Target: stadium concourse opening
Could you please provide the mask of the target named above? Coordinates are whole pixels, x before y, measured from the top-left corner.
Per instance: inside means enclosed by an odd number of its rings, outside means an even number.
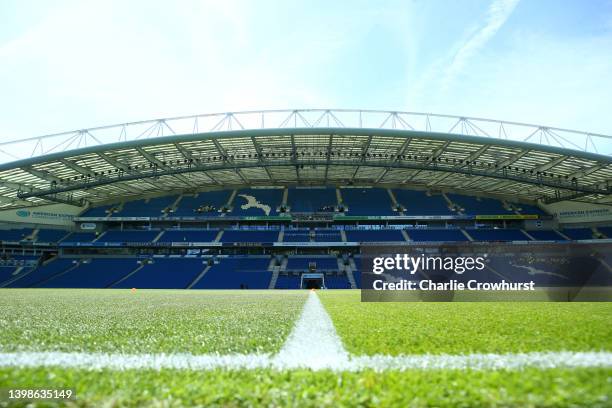
[[[609,156],[573,148],[534,143],[530,136],[522,140],[488,137],[483,134],[451,133],[465,126],[451,126],[451,132],[435,132],[430,125],[421,131],[384,124],[407,123],[411,114],[389,111],[292,111],[281,127],[249,127],[238,113],[222,117],[226,124],[241,119],[241,130],[213,128],[210,132],[130,139],[122,126],[120,142],[75,148],[66,142],[64,150],[0,164],[0,237],[0,287],[239,289],[361,288],[364,248],[398,243],[409,247],[490,242],[569,245],[575,241],[605,240],[612,237],[612,218],[608,209],[612,163]],[[562,283],[555,268],[540,260],[518,259],[506,266],[487,264],[488,273],[501,279],[520,274],[555,285]],[[516,126],[530,126],[442,116],[424,119],[445,118],[485,129],[488,123],[503,124],[509,130]],[[379,128],[366,126],[378,115],[384,115]],[[578,213],[586,216],[580,223],[570,218]],[[534,132],[544,132],[554,128],[535,127]],[[154,126],[176,122],[170,120],[154,122]],[[310,115],[321,115],[318,120],[305,120]],[[297,126],[299,117],[307,126]],[[355,113],[357,121],[347,121]],[[72,137],[62,134],[49,137]]]

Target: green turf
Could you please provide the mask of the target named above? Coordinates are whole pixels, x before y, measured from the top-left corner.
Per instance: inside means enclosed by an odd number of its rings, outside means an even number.
[[[307,294],[300,291],[169,291],[139,290],[135,293],[125,290],[0,289],[0,351],[30,350],[35,351],[89,351],[134,353],[159,352],[186,352],[197,354],[212,352],[227,353],[271,352],[279,350],[299,315]]]
[[[52,369],[24,369],[14,370],[0,369],[0,387],[20,387],[75,388],[77,396],[76,406],[298,406],[302,407],[371,406],[399,406],[403,407],[440,406],[472,407],[477,406],[506,406],[527,407],[531,406],[566,407],[572,406],[609,407],[612,403],[612,370],[592,369],[562,370],[486,371],[428,371],[342,373],[299,371],[280,372],[265,370],[231,372],[220,370],[209,372],[171,371],[127,371],[119,372]]]
[[[443,353],[460,354],[480,352],[494,353],[567,350],[571,351],[612,350],[612,303],[522,303],[518,302],[504,303],[485,303],[481,302],[467,303],[361,303],[359,291],[320,291],[319,295],[348,351],[357,354],[400,354]]]

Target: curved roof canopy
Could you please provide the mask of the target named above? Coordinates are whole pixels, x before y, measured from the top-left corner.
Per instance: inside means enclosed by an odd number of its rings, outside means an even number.
[[[91,203],[96,204],[163,194],[245,186],[300,185],[373,185],[444,190],[503,197],[528,201],[539,199],[549,202],[570,199],[609,204],[612,190],[612,156],[572,148],[493,137],[457,133],[366,127],[345,127],[338,123],[323,127],[320,123],[315,126],[304,126],[212,131],[201,133],[184,134],[131,140],[70,149],[0,164],[0,208],[12,208],[58,202],[77,204]]]

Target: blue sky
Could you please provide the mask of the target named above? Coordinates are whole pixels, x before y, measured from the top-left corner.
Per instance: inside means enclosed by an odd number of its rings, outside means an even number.
[[[251,1],[54,1],[4,0],[0,4],[0,139],[5,140],[93,126],[167,116],[250,109],[332,107],[404,110],[496,118],[612,134],[611,106],[612,94],[612,1],[578,0],[381,1]]]

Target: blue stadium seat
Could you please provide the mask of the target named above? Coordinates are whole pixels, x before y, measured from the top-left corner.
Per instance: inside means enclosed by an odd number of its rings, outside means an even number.
[[[28,274],[23,276],[19,279],[11,283],[7,287],[19,288],[34,287],[44,282],[48,279],[60,273],[61,273],[74,266],[74,259],[68,258],[57,258],[43,266],[41,265]]]
[[[97,235],[93,232],[73,232],[61,242],[66,243],[82,243],[91,242],[95,239]]]
[[[553,230],[530,230],[526,232],[537,240],[541,240],[544,241],[548,240],[557,241],[565,241],[566,239]]]
[[[468,234],[476,241],[529,241],[530,239],[518,229],[467,229]]]
[[[12,241],[17,242],[25,240],[28,236],[32,234],[33,230],[30,228],[22,228],[20,229],[16,229],[0,230],[0,241]]]
[[[279,275],[276,282],[275,289],[300,289],[300,284],[301,280],[299,276]]]
[[[337,201],[336,192],[335,188],[289,188],[288,193],[287,204],[290,208],[292,212],[319,212],[325,207],[337,207]]]
[[[94,258],[63,274],[57,276],[40,285],[40,287],[53,288],[105,288],[123,277],[135,269],[138,265],[135,258]]]
[[[315,229],[315,242],[341,242],[342,240],[341,232],[339,230],[329,229]]]
[[[400,230],[346,230],[345,232],[348,242],[394,242],[405,241],[405,240]]]
[[[201,279],[193,287],[193,289],[267,289],[270,283],[272,272],[266,270],[271,259],[267,257],[239,257],[234,258],[221,258],[218,263],[212,266]]]
[[[324,280],[325,287],[329,289],[350,289],[350,283],[348,280],[347,276],[343,275],[337,276],[339,275],[325,275]]]
[[[529,215],[548,215],[545,211],[538,207],[533,205],[516,203],[510,203],[516,208],[517,208],[520,214]]]
[[[463,208],[466,215],[505,215],[514,214],[514,212],[506,209],[503,207],[503,203],[499,200],[488,198],[468,196],[457,194],[449,194],[446,195],[453,203]]]
[[[253,242],[260,242],[264,243],[275,242],[278,240],[279,230],[225,230],[221,238],[221,242],[228,243]]]
[[[150,230],[109,230],[103,235],[99,238],[97,242],[113,242],[117,243],[130,242],[151,242],[158,235],[160,231]]]
[[[205,216],[209,217],[223,215],[219,211],[222,207],[226,205],[232,193],[232,190],[225,190],[221,191],[200,192],[197,196],[184,195],[179,202],[177,208],[172,214],[172,216],[187,216],[191,217],[196,216]],[[215,210],[201,213],[196,212],[197,209],[206,206],[210,206],[215,208]]]
[[[378,188],[341,188],[341,193],[344,205],[348,208],[347,215],[362,216],[383,215],[399,215],[393,209],[392,201],[386,189]]]
[[[566,228],[561,231],[572,240],[588,240],[593,239],[593,231],[589,228]]]
[[[440,195],[427,196],[425,191],[398,189],[393,190],[397,202],[405,208],[404,213],[406,215],[457,215],[448,209],[448,204],[444,198]]]
[[[107,217],[109,214],[106,212],[115,206],[111,205],[106,205],[104,206],[92,207],[88,209],[82,214],[79,216],[84,217]]]
[[[219,230],[213,229],[208,230],[167,230],[163,233],[158,242],[213,242],[218,234]]]
[[[238,216],[270,216],[277,215],[276,209],[281,205],[284,189],[243,189],[238,191],[233,201],[233,208],[231,214]],[[241,206],[249,204],[248,197],[253,197],[257,203],[264,205],[261,207],[251,207],[244,209]],[[268,214],[265,210],[269,210]]]
[[[458,241],[460,242],[469,240],[459,229],[410,229],[406,231],[409,236],[411,240],[418,241],[443,242],[444,241],[451,242]]]
[[[113,288],[130,288],[157,289],[161,288],[176,289],[183,289],[188,287],[198,274],[202,272],[206,266],[203,262],[202,258],[154,258],[152,263],[146,264],[138,271],[124,280],[114,285]]]
[[[608,238],[612,238],[612,226],[608,226],[606,227],[597,227],[598,231],[602,233]]]
[[[60,241],[63,238],[67,236],[69,232],[65,230],[49,229],[39,229],[36,239],[37,242],[47,242],[52,243]]]
[[[289,229],[285,230],[283,240],[285,242],[310,242],[310,231],[307,229]]]
[[[122,217],[160,217],[163,215],[162,211],[172,205],[176,200],[178,196],[163,196],[165,197],[152,198],[148,200],[140,200],[125,202],[122,208],[119,212],[113,214],[113,216]]]

